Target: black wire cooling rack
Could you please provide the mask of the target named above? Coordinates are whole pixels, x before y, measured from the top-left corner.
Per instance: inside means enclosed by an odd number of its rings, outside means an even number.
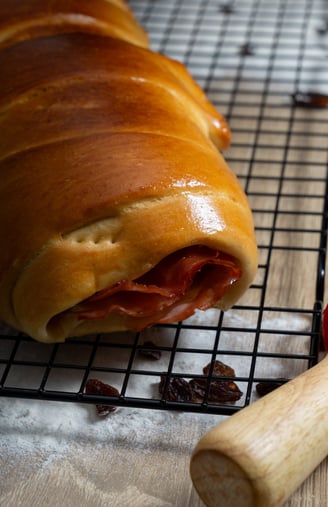
[[[1,396],[45,399],[115,406],[178,410],[230,415],[259,397],[258,384],[264,389],[288,380],[315,364],[318,358],[324,288],[328,202],[327,197],[328,111],[327,107],[328,79],[328,7],[324,0],[240,0],[236,1],[204,0],[134,0],[130,5],[150,36],[153,48],[185,63],[211,100],[226,117],[232,130],[232,145],[225,155],[247,192],[254,216],[260,256],[258,275],[252,286],[236,307],[225,313],[213,309],[177,324],[157,326],[143,333],[134,335],[126,333],[71,339],[64,344],[42,345],[3,326],[0,341],[0,392]],[[216,385],[212,377],[218,360],[231,367]],[[237,393],[236,399],[213,397],[213,382],[219,392],[225,379],[222,395]],[[197,386],[196,394],[190,395],[190,385]],[[85,390],[91,384],[96,391]]]

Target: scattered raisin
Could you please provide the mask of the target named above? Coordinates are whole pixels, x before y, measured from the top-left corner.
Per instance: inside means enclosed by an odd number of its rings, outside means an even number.
[[[293,104],[299,107],[308,108],[326,108],[328,105],[328,95],[320,93],[314,92],[308,91],[310,92],[301,92],[299,91],[291,95],[293,102]]]
[[[230,14],[232,14],[236,11],[231,3],[227,3],[220,6],[219,9],[221,13],[229,15]]]
[[[96,407],[97,415],[100,417],[104,417],[113,412],[117,410],[117,407],[116,407],[112,405],[103,405],[97,404]]]
[[[172,377],[168,379],[168,384],[166,392],[166,400],[171,401],[191,401],[193,394],[189,383],[184,379],[180,377]],[[159,390],[160,394],[164,395],[167,382],[167,376],[162,374],[159,386]]]
[[[234,402],[240,399],[243,394],[235,382],[231,380],[224,380],[214,378],[217,377],[235,377],[235,371],[229,366],[216,359],[213,363],[207,364],[203,369],[203,373],[208,376],[213,367],[213,379],[203,378],[199,377],[193,378],[188,382],[184,379],[180,377],[172,377],[169,381],[166,394],[166,399],[170,401],[191,401],[195,403],[203,402],[206,394],[208,390],[207,402],[212,403],[217,403]],[[163,396],[167,380],[167,375],[162,375],[159,385],[159,391]],[[210,382],[209,389],[207,383]]]
[[[85,390],[86,394],[107,396],[118,397],[119,393],[116,388],[108,384],[106,384],[97,379],[89,379],[86,384],[86,388]],[[96,407],[97,415],[101,416],[105,416],[112,412],[113,412],[118,408],[111,405],[103,405],[97,404]]]
[[[318,26],[316,32],[320,35],[326,35],[328,32],[328,20],[326,20],[321,24],[323,25]]]
[[[214,380],[210,382],[210,386],[208,394],[208,402],[212,403],[216,403],[233,402],[239,400],[243,394],[238,387],[237,384],[232,381],[218,380]],[[190,386],[192,390],[193,396],[193,401],[198,402],[202,402],[204,399],[206,391],[208,384],[208,380],[200,378],[195,378],[190,380]]]
[[[234,369],[229,366],[218,360],[214,360],[213,371],[213,376],[234,377],[235,373]],[[209,375],[211,369],[212,363],[208,363],[203,369],[203,373],[206,375]]]
[[[159,360],[161,357],[161,352],[158,348],[154,343],[150,341],[146,341],[145,343],[144,341],[143,347],[139,349],[139,353],[140,355],[153,360]]]
[[[240,46],[239,51],[240,56],[251,56],[255,54],[255,48],[252,44],[248,42]]]
[[[283,379],[279,381],[265,381],[261,382],[256,385],[256,390],[259,396],[264,396],[269,393],[273,391],[287,382],[287,379]]]

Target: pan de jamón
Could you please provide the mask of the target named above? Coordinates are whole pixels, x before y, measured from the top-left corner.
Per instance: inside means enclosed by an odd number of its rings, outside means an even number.
[[[0,129],[0,234],[2,241],[0,256],[0,319],[42,342],[60,342],[71,336],[123,330],[139,331],[157,323],[175,322],[214,305],[227,310],[239,299],[253,281],[257,267],[257,250],[251,212],[243,189],[220,153],[230,144],[230,131],[224,119],[211,104],[183,65],[149,49],[146,36],[123,1],[1,0],[0,5]]]

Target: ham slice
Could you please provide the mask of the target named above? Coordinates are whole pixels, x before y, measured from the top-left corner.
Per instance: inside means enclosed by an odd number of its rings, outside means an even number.
[[[222,253],[203,246],[192,246],[173,253],[164,259],[150,271],[133,281],[123,280],[106,289],[99,291],[70,310],[78,315],[79,320],[103,319],[112,313],[119,313],[125,315],[132,329],[138,331],[157,323],[164,323],[182,320],[192,315],[196,309],[204,310],[213,306],[221,298],[227,287],[237,281],[241,275],[241,271],[236,265],[232,257]]]

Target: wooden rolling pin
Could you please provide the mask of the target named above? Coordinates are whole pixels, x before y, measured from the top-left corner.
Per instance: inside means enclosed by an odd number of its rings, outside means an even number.
[[[328,355],[326,358],[315,366],[229,418],[208,432],[198,443],[191,458],[190,472],[193,483],[200,497],[208,507],[273,507],[281,506],[328,454]]]

